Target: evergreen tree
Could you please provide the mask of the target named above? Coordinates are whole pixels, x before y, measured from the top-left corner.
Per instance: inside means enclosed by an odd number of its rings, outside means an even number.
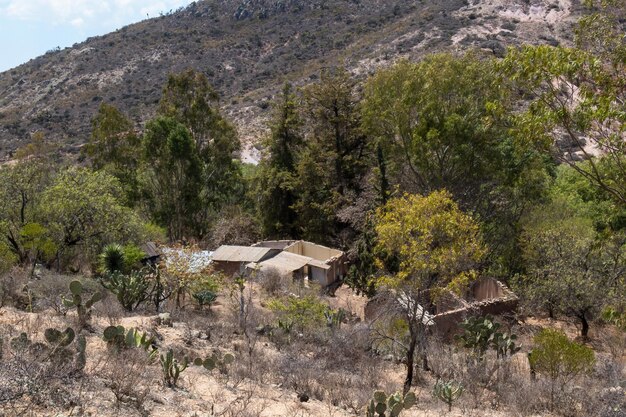
[[[103,103],[92,121],[92,133],[89,141],[84,148],[86,154],[90,159],[95,170],[105,170],[119,180],[125,192],[126,197],[125,202],[129,205],[135,204],[139,198],[139,194],[137,178],[137,170],[141,153],[141,140],[134,130],[133,123],[114,106]]]
[[[203,74],[190,69],[178,74],[172,74],[168,77],[158,109],[158,115],[169,117],[185,126],[195,142],[195,148],[202,163],[202,187],[200,194],[203,209],[196,214],[197,227],[196,232],[198,237],[202,237],[208,230],[209,224],[224,205],[239,203],[244,193],[241,186],[243,182],[240,165],[234,159],[240,148],[240,144],[235,127],[223,117],[220,111],[218,94],[211,86]]]
[[[302,131],[302,123],[298,113],[297,98],[290,84],[286,84],[276,106],[273,120],[271,126],[271,134],[266,143],[269,154],[260,164],[260,169],[257,179],[257,193],[259,197],[258,211],[266,235],[279,238],[291,237],[296,238],[299,234],[295,226],[297,215],[293,207],[297,198],[294,188],[295,184],[295,169],[299,152],[303,142]]]
[[[349,229],[350,225],[339,218],[338,213],[356,202],[366,183],[365,176],[369,171],[371,162],[368,141],[360,127],[359,97],[356,82],[345,69],[323,70],[319,82],[308,86],[303,93],[306,138],[305,145],[306,149],[299,160],[297,168],[298,175],[296,189],[298,200],[294,206],[298,215],[300,229],[306,238],[329,244],[344,244],[351,240]]]
[[[143,142],[144,164],[141,178],[147,200],[146,209],[157,223],[167,229],[168,237],[172,240],[179,240],[185,237],[197,236],[199,229],[203,227],[202,222],[203,201],[202,196],[203,183],[202,179],[203,165],[196,144],[187,128],[172,118],[159,117],[147,124]]]

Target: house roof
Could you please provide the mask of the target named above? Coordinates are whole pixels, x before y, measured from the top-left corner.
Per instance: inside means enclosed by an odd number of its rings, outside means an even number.
[[[212,261],[233,262],[259,262],[273,249],[269,248],[257,247],[235,246],[224,245],[218,248],[213,254]]]
[[[155,258],[160,256],[162,252],[158,249],[157,245],[153,242],[147,242],[142,245],[141,244],[141,249],[146,255],[147,256],[143,259],[148,258]]]
[[[269,268],[274,268],[284,272],[290,273],[299,270],[308,265],[309,266],[320,268],[326,270],[330,269],[330,266],[311,258],[287,252],[281,252],[275,256],[259,263],[252,263],[246,266],[253,268],[258,268],[261,270]]]
[[[264,261],[260,263],[262,267],[273,267],[284,270],[291,271],[296,271],[304,267],[310,262],[311,258],[306,257],[291,253],[287,252],[281,252],[274,257]]]

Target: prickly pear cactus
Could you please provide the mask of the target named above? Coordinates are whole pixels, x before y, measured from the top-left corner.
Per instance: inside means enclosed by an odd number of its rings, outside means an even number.
[[[215,369],[219,369],[220,373],[225,374],[228,372],[228,366],[232,364],[235,360],[234,355],[230,353],[226,353],[221,356],[214,352],[211,356],[204,359],[200,358],[196,358],[192,363],[196,366],[203,366],[206,370],[212,371]]]
[[[127,331],[122,325],[118,326],[110,326],[106,328],[103,333],[103,339],[106,341],[109,348],[117,352],[124,349],[133,348],[141,348],[148,352],[149,356],[152,358],[156,355],[157,351],[153,346],[154,342],[154,338],[149,336],[145,333],[141,333],[136,329],[132,328]]]
[[[21,352],[27,349],[31,346],[31,342],[26,333],[22,332],[19,336],[15,337],[10,340],[10,346],[13,351]]]
[[[433,395],[448,405],[448,411],[450,412],[452,408],[453,403],[462,395],[464,389],[461,383],[453,381],[446,381],[438,380],[434,387]]]
[[[73,342],[75,337],[75,333],[72,328],[68,327],[64,332],[51,328],[45,329],[44,336],[47,342],[52,346],[65,347],[69,346]]]
[[[164,379],[164,383],[169,387],[176,387],[179,378],[181,373],[187,368],[188,364],[188,359],[184,358],[182,362],[180,362],[174,358],[173,352],[170,348],[165,355],[161,354],[160,357],[160,362]]]
[[[367,407],[366,412],[367,417],[394,417],[399,416],[402,411],[411,408],[416,402],[416,397],[413,392],[409,392],[404,396],[398,392],[389,396],[388,397],[384,391],[376,391]]]
[[[68,327],[64,332],[57,329],[51,328],[46,329],[44,333],[44,337],[47,343],[45,347],[48,359],[60,365],[69,366],[74,366],[77,370],[82,370],[86,363],[86,341],[85,337],[81,335],[77,337],[75,332],[72,328]],[[70,347],[74,341],[74,350]]]
[[[82,294],[83,292],[83,287],[80,281],[75,280],[70,283],[69,287],[71,295],[71,298],[64,298],[63,303],[65,307],[70,308],[76,307],[79,320],[79,325],[82,329],[86,327],[91,316],[91,309],[94,304],[102,299],[102,294],[99,292],[94,293],[91,298],[83,302]]]

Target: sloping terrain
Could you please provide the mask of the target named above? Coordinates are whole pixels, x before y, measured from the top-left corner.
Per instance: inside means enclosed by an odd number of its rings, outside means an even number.
[[[434,2],[414,0],[209,0],[196,2],[177,12],[131,25],[104,36],[91,38],[70,48],[50,52],[0,75],[0,158],[6,158],[35,131],[42,130],[48,138],[61,142],[66,151],[75,151],[89,136],[91,119],[101,102],[113,103],[140,125],[152,116],[167,74],[191,67],[205,73],[222,97],[222,103],[230,117],[237,125],[244,143],[251,144],[262,134],[269,109],[268,102],[279,86],[286,81],[302,84],[315,79],[321,68],[344,63],[356,73],[366,75],[378,66],[385,65],[400,57],[417,58],[424,53],[447,49],[481,48],[502,55],[506,46],[524,43],[569,43],[572,37],[572,24],[581,11],[578,0],[445,0]]]

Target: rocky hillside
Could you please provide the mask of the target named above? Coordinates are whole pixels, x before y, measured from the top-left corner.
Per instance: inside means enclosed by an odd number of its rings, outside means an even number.
[[[70,48],[48,53],[14,69],[0,74],[0,158],[6,158],[35,131],[42,130],[49,137],[62,143],[65,150],[74,152],[89,136],[91,118],[101,102],[112,103],[131,116],[139,125],[152,116],[167,74],[190,67],[203,71],[220,93],[229,116],[238,126],[242,139],[249,146],[262,134],[269,109],[268,103],[277,88],[287,80],[301,84],[315,79],[321,68],[341,63],[364,75],[401,57],[417,58],[424,53],[447,49],[481,48],[500,56],[508,45],[527,43],[569,43],[572,37],[572,25],[581,11],[578,0],[443,0],[434,2],[422,0],[209,0],[196,2],[177,12],[131,25],[104,36],[91,38]]]

